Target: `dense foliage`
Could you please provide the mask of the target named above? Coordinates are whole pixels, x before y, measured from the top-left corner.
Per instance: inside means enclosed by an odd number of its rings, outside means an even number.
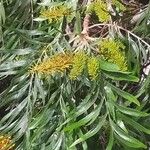
[[[115,150],[120,149],[124,150],[145,149],[150,149],[150,81],[149,66],[150,62],[149,17],[150,5],[136,1],[132,2],[117,0],[31,0],[1,0],[0,3],[0,150],[96,150],[100,149],[105,150]]]

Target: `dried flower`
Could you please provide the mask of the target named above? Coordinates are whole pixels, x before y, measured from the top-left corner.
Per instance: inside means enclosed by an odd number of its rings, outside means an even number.
[[[111,39],[104,39],[106,40],[102,40],[99,44],[100,47],[99,48],[100,55],[102,56],[108,61],[118,65],[121,71],[126,71],[127,69],[127,64],[124,52],[122,50],[126,47],[119,41],[115,41]]]
[[[48,21],[51,22],[52,20],[56,20],[56,21],[60,19],[64,16],[67,16],[71,14],[71,13],[70,9],[63,5],[55,7],[54,7],[47,9],[41,10],[41,14],[40,17],[50,20]]]
[[[13,144],[10,136],[5,136],[1,135],[0,138],[0,150],[12,150],[12,149],[14,146],[14,144]]]
[[[92,57],[88,59],[88,65],[87,63],[88,69],[88,73],[91,79],[94,80],[98,77],[100,69],[100,66],[98,58],[94,57]]]
[[[70,53],[66,54],[60,53],[61,54],[57,54],[52,57],[45,60],[39,64],[36,65],[32,68],[30,72],[34,73],[35,72],[44,74],[48,74],[52,75],[54,73],[58,72],[62,73],[72,65],[72,56],[73,58],[72,54],[68,54]]]
[[[71,79],[75,79],[79,76],[80,76],[83,71],[86,64],[87,60],[88,57],[86,53],[82,52],[79,52],[75,54],[73,60],[73,65],[69,76],[70,76]]]

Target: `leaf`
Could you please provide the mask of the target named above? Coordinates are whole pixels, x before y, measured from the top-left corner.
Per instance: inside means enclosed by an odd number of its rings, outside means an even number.
[[[6,76],[9,75],[13,75],[17,73],[17,71],[9,70],[8,71],[2,72],[0,72],[0,77]]]
[[[120,117],[120,121],[118,118],[117,121],[117,125],[123,130],[127,133],[128,133],[128,132],[127,128],[126,128],[124,123]]]
[[[26,61],[22,60],[14,62],[6,62],[0,65],[0,69],[1,71],[4,70],[9,70],[10,72],[10,69],[14,69],[15,68],[24,66],[26,63]]]
[[[136,97],[138,97],[144,93],[145,91],[148,92],[150,85],[150,73],[141,85],[140,89],[137,91],[137,93]]]
[[[35,51],[31,48],[25,48],[23,49],[16,49],[9,51],[9,53],[17,55],[26,55],[32,53],[30,52],[34,52]]]
[[[9,123],[10,123],[14,120],[17,115],[18,117],[18,113],[19,115],[20,113],[25,107],[27,103],[27,99],[25,99],[17,106],[15,106],[17,107],[12,110],[6,115],[1,119],[0,123],[2,123],[8,120],[9,119],[10,119],[8,123],[7,121],[7,125],[9,125]]]
[[[77,108],[76,113],[77,111],[77,116],[81,115],[81,114],[89,109],[94,103],[97,99],[99,95],[99,89],[95,89],[94,93],[90,93],[90,97],[88,99],[88,95],[83,101],[84,102],[80,104]]]
[[[111,89],[117,93],[117,94],[131,102],[135,103],[136,105],[140,106],[140,104],[137,98],[134,96],[122,90],[107,82],[107,83],[111,88]]]
[[[51,7],[63,5],[63,2],[52,2],[48,0],[43,0],[42,3],[38,3],[39,5],[44,6],[53,6]]]
[[[115,108],[113,104],[114,103],[110,103],[113,101],[116,102],[117,100],[117,95],[116,97],[110,87],[106,86],[104,88],[106,92],[107,98],[106,107],[107,105],[110,114],[113,118],[114,120],[116,117]]]
[[[23,117],[16,123],[16,125],[12,131],[12,134],[16,133],[15,138],[15,140],[20,140],[18,139],[22,137],[21,136],[26,132],[28,125],[28,123],[29,119],[28,121],[29,117],[28,119],[26,112]]]
[[[132,137],[125,132],[120,128],[110,119],[110,124],[112,128],[119,137],[124,143],[125,145],[129,144],[127,145],[134,148],[142,148],[146,149],[147,147],[147,146],[138,140]]]
[[[39,93],[40,93],[40,97],[42,100],[43,106],[45,103],[45,93],[44,89],[42,85],[42,81],[39,81],[41,80],[37,77],[39,76],[36,76],[34,82],[34,83],[37,88]]]
[[[113,72],[103,71],[106,76],[106,77],[110,78],[114,80],[121,81],[127,81],[138,82],[139,80],[139,78],[129,74],[130,73],[117,72]]]
[[[60,150],[61,144],[62,146],[63,137],[64,136],[60,135],[58,140],[55,145],[54,144],[53,150]]]
[[[149,114],[145,112],[142,112],[138,110],[130,108],[116,104],[114,102],[114,104],[120,112],[121,112],[128,115],[138,117],[144,117],[149,116]]]
[[[43,18],[37,17],[39,18],[35,18],[32,20],[39,22],[45,21],[47,19]]]
[[[78,107],[77,105],[77,108],[76,108],[70,112],[69,117],[63,124],[61,124],[60,128],[71,120],[72,120],[86,112],[95,102],[98,97],[99,93],[99,89],[97,89],[97,93],[95,90],[96,93],[93,94],[93,91],[89,93],[81,103]]]
[[[99,104],[95,109],[96,110],[94,110],[89,114],[85,117],[77,122],[73,123],[72,124],[67,126],[67,127],[64,128],[64,131],[71,131],[81,126],[85,125],[94,118],[96,117],[94,116],[98,117],[99,113],[100,113],[101,107]]]
[[[70,147],[71,148],[80,143],[95,135],[98,131],[99,133],[99,131],[105,122],[107,115],[106,113],[105,115],[100,118],[98,122],[99,122],[96,126],[96,127],[92,129],[85,134],[83,135],[73,143]]]
[[[87,150],[88,148],[87,142],[85,141],[83,141],[82,144],[83,150]],[[83,135],[83,133],[81,129],[79,131],[79,135],[78,133],[79,137]],[[75,149],[76,150],[76,146]]]
[[[126,123],[131,125],[131,126],[137,130],[144,132],[148,134],[150,134],[150,129],[148,129],[143,126],[136,121],[133,120],[133,119],[126,116],[120,113],[118,113],[118,116],[122,119],[123,119],[125,123],[126,121]]]
[[[96,112],[98,113],[94,115],[92,119],[87,125],[88,126],[96,120],[100,113],[100,112]],[[97,106],[100,110],[101,112],[101,110],[103,106],[104,99],[103,97],[99,105]]]
[[[54,114],[54,110],[50,110],[49,107],[50,103],[51,104],[58,94],[58,91],[55,91],[53,94],[52,93],[48,103],[42,112],[41,112],[35,116],[33,121],[31,123],[29,128],[31,129],[29,130],[32,130],[38,127],[39,124],[43,124],[44,126],[44,124],[48,118],[52,118],[53,114]]]
[[[75,30],[76,28],[75,32],[79,35],[80,34],[82,30],[81,23],[81,16],[79,11],[77,11],[76,15],[76,19]]]
[[[119,72],[119,68],[118,65],[105,61],[101,59],[100,60],[100,68],[103,70],[110,72]]]
[[[0,26],[3,26],[1,25],[5,23],[6,16],[5,18],[5,10],[2,2],[4,1],[1,1],[0,4]]]
[[[106,150],[112,150],[113,146],[114,140],[113,130],[111,128],[110,132],[109,141],[107,145]]]

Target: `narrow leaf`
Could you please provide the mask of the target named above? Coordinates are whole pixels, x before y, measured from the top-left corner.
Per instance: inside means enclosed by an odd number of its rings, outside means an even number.
[[[140,105],[140,104],[137,98],[134,96],[120,89],[109,83],[108,84],[112,89],[114,91],[119,95],[124,98],[131,102],[132,102],[138,105],[139,107]]]

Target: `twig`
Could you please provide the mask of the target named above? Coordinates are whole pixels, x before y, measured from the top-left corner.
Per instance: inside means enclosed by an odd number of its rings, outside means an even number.
[[[90,18],[90,14],[86,14],[86,15],[83,22],[83,29],[81,33],[81,34],[88,35],[88,33],[89,27],[88,29],[89,25],[90,20],[89,22]]]
[[[84,35],[88,36],[89,27],[90,19],[90,15],[91,14],[87,13],[84,18],[83,23],[83,29],[81,33],[81,34],[85,34]],[[92,1],[93,0],[88,0],[87,3],[87,9],[88,9]]]
[[[116,27],[121,30],[124,31],[129,34],[136,38],[144,44],[149,48],[150,48],[150,45],[145,41],[141,38],[132,32],[122,27],[115,24],[95,24],[91,26],[90,25],[89,29],[99,26],[103,26]]]
[[[31,29],[33,29],[33,21],[34,15],[33,4],[33,0],[30,1],[31,9]]]

